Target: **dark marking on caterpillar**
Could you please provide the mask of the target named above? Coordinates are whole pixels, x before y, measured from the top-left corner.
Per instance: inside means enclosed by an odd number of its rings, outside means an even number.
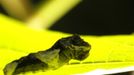
[[[17,75],[17,74],[29,72],[29,71],[34,72],[41,70],[42,71],[46,71],[50,69],[54,70],[64,65],[65,64],[66,64],[72,59],[81,60],[79,61],[83,60],[88,57],[90,49],[91,49],[91,46],[77,35],[75,35],[68,37],[59,39],[50,49],[42,51],[40,51],[36,53],[31,53],[28,55],[20,58],[20,59],[12,61],[11,63],[7,64],[3,70],[4,74],[5,75]]]

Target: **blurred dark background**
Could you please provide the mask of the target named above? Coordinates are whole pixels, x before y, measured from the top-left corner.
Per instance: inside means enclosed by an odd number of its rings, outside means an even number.
[[[82,0],[82,2],[77,6],[69,12],[57,22],[52,26],[49,29],[51,30],[64,32],[69,33],[73,33],[89,35],[108,35],[125,34],[130,34],[134,32],[134,0]],[[42,0],[31,0],[33,6],[38,6],[41,2],[42,4]],[[0,12],[9,16],[1,6],[0,7]],[[33,7],[36,8],[38,7]]]
[[[133,0],[83,0],[81,3],[68,13],[56,23],[51,27],[49,29],[51,30],[60,31],[68,33],[73,33],[89,35],[107,35],[124,34],[130,34],[134,32],[134,7]]]

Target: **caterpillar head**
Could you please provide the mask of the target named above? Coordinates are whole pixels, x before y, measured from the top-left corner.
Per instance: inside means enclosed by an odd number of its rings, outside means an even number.
[[[61,52],[65,51],[63,52],[65,53],[66,51],[66,56],[67,54],[69,58],[70,57],[73,59],[79,60],[83,60],[88,57],[90,49],[91,49],[91,45],[90,45],[82,39],[79,37],[81,36],[75,35],[65,38],[63,38],[57,41],[53,47],[51,48],[55,49],[53,48],[57,49],[61,49]]]

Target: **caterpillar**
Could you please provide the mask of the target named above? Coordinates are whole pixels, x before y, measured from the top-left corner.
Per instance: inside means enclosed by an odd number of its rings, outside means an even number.
[[[46,71],[50,69],[53,70],[57,69],[67,63],[72,59],[80,60],[81,61],[88,57],[89,56],[89,52],[91,48],[91,45],[86,42],[82,39],[81,39],[79,35],[74,35],[64,38],[59,39],[52,47],[46,50],[40,51],[36,53],[30,53],[29,55],[22,57],[19,59],[15,60],[10,63],[7,64],[3,70],[4,74],[5,75],[15,75],[28,72],[30,71],[34,73],[35,72],[40,70],[42,71]]]

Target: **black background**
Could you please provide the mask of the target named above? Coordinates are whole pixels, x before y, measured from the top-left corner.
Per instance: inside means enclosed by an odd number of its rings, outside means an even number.
[[[125,34],[132,34],[130,33],[134,32],[134,14],[133,10],[134,10],[133,0],[83,0],[80,4],[73,9],[57,22],[51,27],[48,29],[53,30],[60,31],[68,33],[73,33],[89,35],[102,35]]]
[[[69,33],[73,33],[89,35],[107,35],[124,34],[130,34],[134,32],[134,1],[132,0],[82,0],[82,2],[68,13],[52,26],[48,29],[52,30],[64,32]],[[35,6],[39,4],[43,0],[31,0],[31,1]],[[4,10],[0,5],[0,12],[1,12],[9,16]]]

